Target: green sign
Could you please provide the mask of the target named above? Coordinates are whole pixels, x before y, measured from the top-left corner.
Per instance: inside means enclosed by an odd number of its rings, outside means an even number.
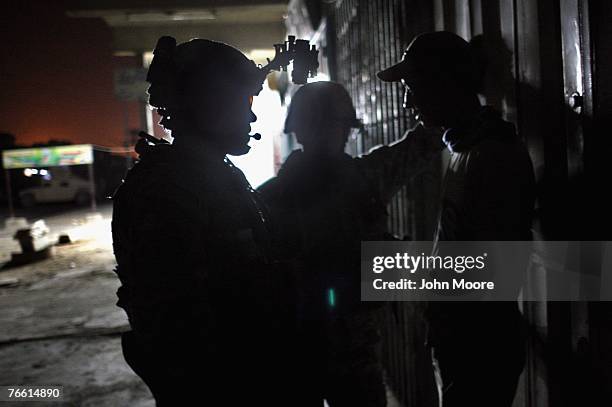
[[[6,169],[23,168],[29,168],[89,164],[93,163],[93,154],[92,145],[87,144],[81,145],[71,145],[7,150],[3,151],[3,166]]]

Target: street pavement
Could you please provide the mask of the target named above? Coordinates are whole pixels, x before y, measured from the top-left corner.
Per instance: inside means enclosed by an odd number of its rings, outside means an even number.
[[[24,406],[133,407],[154,407],[154,402],[148,389],[123,360],[119,335],[128,328],[127,318],[122,310],[115,305],[119,283],[113,271],[114,263],[110,233],[110,205],[103,205],[94,217],[89,209],[60,211],[29,216],[28,220],[44,219],[53,234],[69,233],[74,243],[54,247],[52,258],[18,267],[0,269],[0,385],[64,385],[64,400],[60,402],[0,402],[0,406]]]
[[[110,228],[111,207],[107,204],[100,207],[95,215],[88,209],[37,208],[36,212],[22,213],[31,222],[41,218],[45,221],[54,237],[64,233],[69,234],[74,243],[54,247],[52,258],[17,267],[0,268],[0,386],[13,385],[64,385],[64,400],[60,402],[0,402],[0,406],[32,407],[154,407],[155,403],[146,385],[132,371],[123,359],[120,342],[120,333],[128,329],[128,321],[123,311],[115,305],[119,282],[113,270],[115,265]],[[397,402],[390,393],[388,407],[399,407]]]

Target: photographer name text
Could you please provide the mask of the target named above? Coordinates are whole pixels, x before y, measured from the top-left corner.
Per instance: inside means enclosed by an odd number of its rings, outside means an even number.
[[[483,281],[469,278],[449,277],[448,272],[461,275],[465,272],[480,273],[481,277],[486,268],[487,253],[477,256],[444,256],[419,254],[421,255],[412,255],[408,253],[397,253],[393,256],[377,256],[372,259],[372,272],[378,277],[372,280],[372,285],[375,290],[415,290],[448,291],[495,290],[495,283],[491,281]],[[399,272],[411,274],[411,278],[400,278],[390,281],[383,279],[381,274],[387,271],[393,271],[395,276]],[[430,275],[426,277],[414,278],[420,272],[433,272],[446,274],[444,279],[438,279]],[[473,273],[469,277],[476,277]]]

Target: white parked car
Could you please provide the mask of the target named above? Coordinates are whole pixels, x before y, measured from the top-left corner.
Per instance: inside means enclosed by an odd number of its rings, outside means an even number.
[[[37,186],[23,189],[19,193],[20,201],[23,207],[31,207],[40,203],[71,202],[75,202],[79,205],[86,205],[91,201],[90,184],[88,181],[74,175],[67,171],[59,171],[52,176],[39,179],[41,184]]]

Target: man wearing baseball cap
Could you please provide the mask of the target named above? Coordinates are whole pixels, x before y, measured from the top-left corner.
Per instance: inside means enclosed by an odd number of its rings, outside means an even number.
[[[441,241],[515,241],[532,240],[530,232],[535,195],[533,168],[528,152],[512,124],[502,119],[500,114],[489,106],[481,106],[478,96],[484,72],[482,62],[470,44],[457,35],[447,32],[433,32],[419,35],[408,46],[400,62],[378,73],[379,79],[389,82],[401,81],[405,88],[404,106],[415,110],[417,117],[425,126],[443,129],[443,140],[450,153],[450,159],[442,187],[442,196],[434,247],[437,252]],[[511,407],[525,359],[523,319],[516,302],[431,302],[427,309],[428,343],[431,348],[440,403],[443,407],[466,406]]]

